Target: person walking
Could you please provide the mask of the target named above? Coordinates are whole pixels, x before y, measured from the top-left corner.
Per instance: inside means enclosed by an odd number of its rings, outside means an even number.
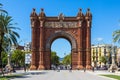
[[[94,67],[92,67],[92,71],[94,72]]]
[[[86,72],[86,68],[84,66],[84,72]]]
[[[72,72],[72,67],[69,67],[69,72]]]

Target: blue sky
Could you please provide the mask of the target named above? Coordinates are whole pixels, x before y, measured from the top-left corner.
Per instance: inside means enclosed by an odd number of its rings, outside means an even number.
[[[37,13],[39,14],[40,10],[40,8],[44,8],[44,12],[45,12],[47,16],[57,16],[61,13],[62,13],[66,16],[76,16],[79,8],[82,8],[83,13],[85,14],[88,7],[89,9],[90,7],[91,12],[93,16],[92,23],[92,30],[91,28],[92,34],[92,44],[96,44],[100,42],[98,40],[102,39],[103,42],[109,44],[112,42],[112,32],[118,29],[120,29],[120,0],[0,0],[0,4],[1,3],[4,5],[3,8],[4,9],[8,11],[9,15],[13,17],[15,24],[17,21],[18,25],[16,26],[21,28],[21,30],[17,32],[19,33],[21,37],[19,40],[19,41],[23,40],[21,41],[23,42],[19,43],[23,45],[26,42],[30,42],[31,40],[31,31],[30,20],[30,16],[29,18],[31,11],[32,13],[32,8],[36,8]],[[61,39],[58,39],[54,41],[52,45],[54,50],[54,51],[58,49],[57,48],[59,49],[60,46],[56,47],[53,46],[56,45],[60,45],[60,41],[63,44],[68,43],[62,48],[65,50],[58,50],[58,55],[61,55],[61,58],[66,52],[66,54],[70,52],[71,47],[69,42],[64,40],[61,41]],[[66,49],[67,46],[70,49]],[[62,56],[61,54],[62,52]]]

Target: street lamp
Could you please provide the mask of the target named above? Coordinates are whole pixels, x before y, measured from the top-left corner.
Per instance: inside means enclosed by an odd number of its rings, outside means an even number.
[[[96,49],[96,57],[95,66],[94,67],[98,66],[97,65],[98,59],[98,47],[100,46],[97,46]]]
[[[8,69],[12,70],[11,59],[11,55],[15,48],[15,46],[10,46],[10,44],[7,48],[8,56],[7,54],[8,58],[8,62],[7,65],[6,65]]]
[[[117,53],[117,60],[118,66],[120,69],[120,48],[118,48],[117,51],[118,55]]]
[[[113,45],[112,46],[112,63],[109,69],[107,70],[113,72],[118,69],[117,65],[115,63],[115,49]]]

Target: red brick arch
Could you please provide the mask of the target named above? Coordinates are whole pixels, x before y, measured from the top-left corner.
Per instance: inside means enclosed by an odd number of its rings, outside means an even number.
[[[92,68],[91,67],[91,26],[92,16],[89,9],[88,10],[85,15],[83,14],[81,8],[76,17],[65,17],[63,16],[65,15],[61,14],[57,17],[50,17],[46,16],[42,8],[41,11],[39,15],[36,13],[34,8],[33,11],[31,14],[30,19],[31,17],[32,35],[32,60],[30,69],[32,70],[41,69],[50,69],[51,63],[50,59],[51,51],[51,45],[54,40],[58,38],[64,38],[68,40],[71,44],[72,49],[71,51],[72,59],[71,63],[72,65],[72,69],[81,69],[85,67],[88,69]]]
[[[67,33],[64,31],[58,31],[60,32],[56,32],[50,35],[50,38],[49,36],[46,42],[46,47],[44,48],[49,49],[50,49],[52,43],[55,39],[59,38],[63,38],[67,39],[70,43],[72,47],[72,49],[78,50],[77,49],[77,43],[75,39],[71,34]]]

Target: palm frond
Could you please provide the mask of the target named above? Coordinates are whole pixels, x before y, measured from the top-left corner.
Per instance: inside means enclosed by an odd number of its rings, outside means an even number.
[[[0,3],[0,7],[1,9],[3,5]]]
[[[0,13],[4,14],[4,13],[8,14],[9,13],[5,10],[0,9]]]
[[[117,42],[120,43],[120,30],[115,30],[117,31],[114,31],[112,35],[113,37],[113,42]]]
[[[0,17],[0,30],[3,32],[4,36],[3,34],[3,39],[4,43],[3,41],[4,45],[3,43],[5,49],[6,47],[7,49],[8,44],[10,46],[14,45],[18,45],[17,39],[20,37],[18,33],[15,31],[14,30],[18,29],[19,31],[19,28],[15,27],[14,26],[12,23],[13,20],[12,17],[7,15],[1,14]],[[6,44],[5,45],[5,43],[6,43]]]
[[[16,30],[22,30],[18,27],[15,27],[9,26],[8,28]]]
[[[1,6],[3,6],[1,2],[0,5]]]
[[[4,13],[8,14],[8,12],[7,11],[2,9],[3,4],[0,3],[0,13],[4,14]]]

